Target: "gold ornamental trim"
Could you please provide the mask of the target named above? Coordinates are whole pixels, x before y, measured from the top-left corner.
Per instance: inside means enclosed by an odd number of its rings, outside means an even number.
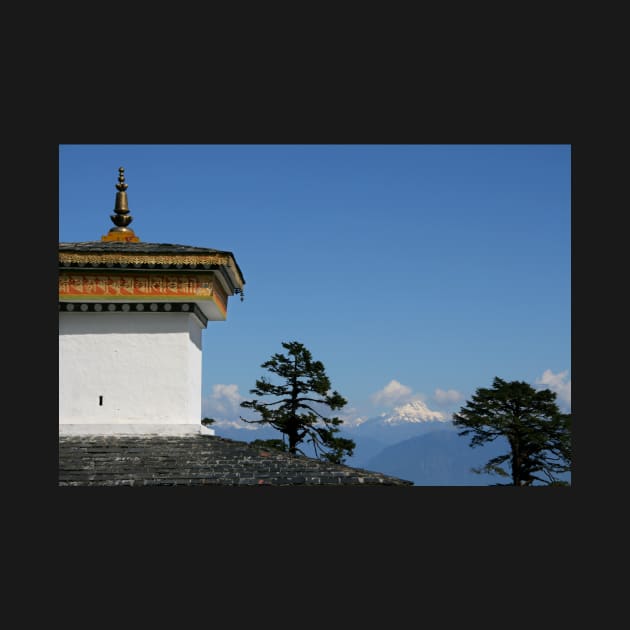
[[[166,297],[170,298],[185,297],[189,300],[191,296],[202,299],[211,299],[214,295],[214,280],[211,274],[202,275],[180,274],[182,275],[164,273],[156,275],[148,274],[136,274],[74,273],[70,271],[62,271],[59,275],[59,298],[81,298],[107,296],[130,298],[138,297],[145,298],[158,298]],[[225,302],[225,296],[219,296]]]
[[[112,228],[109,233],[101,237],[101,241],[106,242],[139,242],[140,239],[135,234],[132,229],[124,228],[124,231],[114,231],[116,228]]]
[[[189,265],[206,264],[231,266],[230,256],[215,254],[146,254],[113,252],[97,253],[77,253],[59,252],[59,263],[84,263],[141,264],[149,264],[153,265],[164,264],[176,264]]]

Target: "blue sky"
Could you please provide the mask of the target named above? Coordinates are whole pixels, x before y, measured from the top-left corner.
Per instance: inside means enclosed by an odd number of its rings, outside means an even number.
[[[125,169],[133,228],[142,241],[209,247],[233,252],[245,278],[245,299],[230,298],[227,322],[210,322],[203,334],[204,355],[203,380],[204,415],[230,420],[239,416],[238,402],[264,373],[259,365],[281,349],[281,341],[299,340],[326,366],[334,388],[349,400],[345,414],[347,422],[376,415],[409,400],[423,400],[428,409],[451,414],[480,387],[490,387],[494,375],[556,390],[560,406],[568,410],[570,398],[571,332],[571,145],[59,145],[59,240],[64,242],[98,240],[109,230],[119,165]]]

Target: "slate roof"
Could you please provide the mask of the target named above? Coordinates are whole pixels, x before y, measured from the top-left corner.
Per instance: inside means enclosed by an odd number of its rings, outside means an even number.
[[[258,486],[329,485],[412,486],[412,482],[374,472],[326,462],[308,457],[296,456],[274,449],[265,449],[242,442],[214,436],[196,435],[189,436],[59,436],[59,486],[168,486],[181,485]]]
[[[99,252],[113,252],[163,254],[206,254],[213,253],[234,255],[230,252],[207,248],[165,243],[130,242],[108,241],[87,241],[85,242],[59,242],[59,251],[74,252],[87,252],[92,253]]]

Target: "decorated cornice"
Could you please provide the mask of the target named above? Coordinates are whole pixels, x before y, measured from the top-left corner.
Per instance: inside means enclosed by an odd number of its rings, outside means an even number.
[[[64,301],[99,301],[103,299],[142,301],[158,300],[163,301],[179,300],[212,301],[223,317],[227,315],[227,295],[213,274],[179,274],[166,272],[157,274],[129,273],[112,272],[108,273],[86,272],[62,269],[59,274],[59,300]]]
[[[143,264],[154,265],[220,265],[231,266],[231,257],[220,254],[148,254],[113,252],[65,252],[59,251],[59,260],[60,264],[80,264],[84,263],[97,264],[141,265]]]

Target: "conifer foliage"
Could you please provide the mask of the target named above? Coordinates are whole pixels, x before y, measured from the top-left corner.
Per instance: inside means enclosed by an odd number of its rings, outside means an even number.
[[[472,399],[453,416],[453,424],[463,429],[457,433],[461,436],[472,435],[470,446],[475,447],[494,440],[500,436],[506,438],[510,447],[510,452],[493,458],[474,472],[496,474],[503,477],[511,477],[511,483],[498,485],[569,485],[558,476],[570,472],[572,459],[571,430],[571,415],[561,413],[555,401],[557,394],[548,389],[537,391],[524,381],[507,382],[495,376],[492,388],[478,388]]]
[[[331,391],[331,384],[322,362],[313,360],[311,352],[300,342],[282,342],[283,348],[287,351],[286,355],[277,353],[260,366],[281,379],[280,384],[275,384],[265,376],[255,381],[257,386],[249,391],[258,397],[270,396],[275,399],[262,403],[258,398],[242,402],[241,406],[258,412],[262,418],[255,420],[240,417],[245,422],[271,426],[281,432],[283,441],[290,454],[304,453],[298,446],[304,443],[311,443],[318,458],[341,464],[346,456],[352,456],[355,445],[354,440],[338,437],[339,427],[343,421],[337,417],[328,418],[323,413],[326,407],[332,411],[342,409],[348,402],[336,391]]]

